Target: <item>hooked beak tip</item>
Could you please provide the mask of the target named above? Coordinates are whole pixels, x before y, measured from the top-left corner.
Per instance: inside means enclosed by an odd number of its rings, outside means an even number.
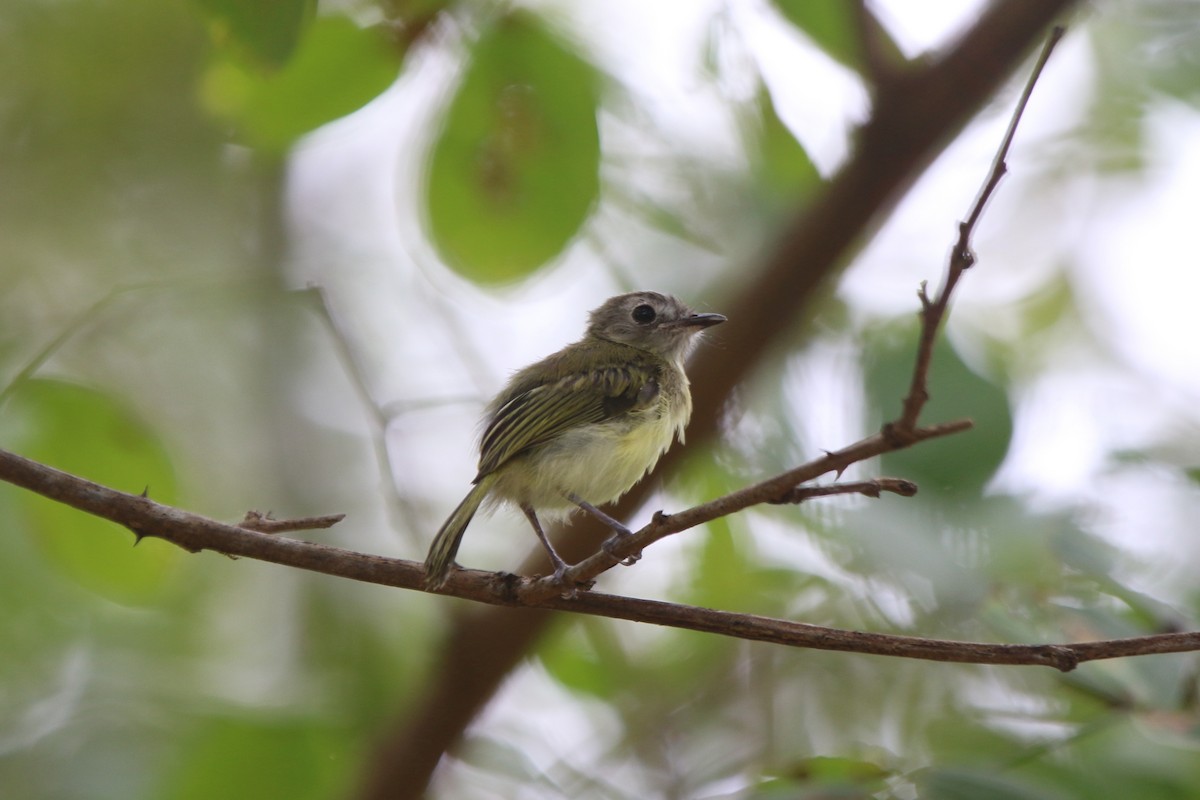
[[[683,321],[690,327],[707,328],[728,321],[724,315],[713,313],[702,313],[700,314],[694,314]]]

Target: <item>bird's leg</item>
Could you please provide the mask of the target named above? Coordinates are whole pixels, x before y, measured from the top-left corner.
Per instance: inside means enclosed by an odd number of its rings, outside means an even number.
[[[521,509],[525,514],[554,565],[554,578],[561,583],[568,566],[555,550],[544,532],[533,508],[525,504],[521,504]]]
[[[615,558],[617,557],[612,551],[618,542],[622,539],[633,535],[629,528],[594,506],[573,493],[567,493],[567,498],[572,502],[610,528],[615,533],[615,538],[608,539],[602,544],[603,549]],[[640,552],[619,559],[622,565],[630,566],[636,563],[641,557]]]

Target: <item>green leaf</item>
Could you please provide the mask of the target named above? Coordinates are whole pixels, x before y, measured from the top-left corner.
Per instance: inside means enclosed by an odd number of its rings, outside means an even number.
[[[344,732],[333,733],[306,719],[258,719],[229,717],[208,720],[187,741],[176,770],[166,776],[160,791],[152,796],[173,800],[206,800],[222,797],[313,799],[344,796],[350,767],[354,762],[349,753],[350,745]]]
[[[975,426],[968,431],[922,443],[917,446],[882,456],[883,473],[917,481],[923,495],[932,492],[945,496],[969,497],[978,495],[999,466],[1008,449],[1012,431],[1011,409],[1005,391],[971,370],[943,339],[935,345],[928,382],[930,399],[920,417],[923,423],[945,422],[961,418],[972,418]],[[916,326],[908,326],[900,336],[892,333],[877,337],[867,343],[866,366],[869,397],[882,421],[893,419],[900,413],[902,399],[907,393],[916,352]]]
[[[431,237],[447,264],[471,280],[492,283],[512,281],[528,274],[562,251],[589,215],[599,192],[599,140],[596,116],[600,80],[594,68],[561,43],[530,14],[519,12],[502,17],[476,42],[469,67],[449,107],[433,150],[426,184],[427,224]]]
[[[208,69],[202,88],[203,101],[210,112],[229,121],[247,144],[274,153],[284,153],[298,138],[324,124],[351,113],[379,95],[396,79],[401,54],[391,46],[381,29],[360,27],[344,16],[322,17],[310,26],[293,57],[281,71],[266,71],[237,57],[236,52],[227,52]]]
[[[770,93],[764,87],[760,90],[757,100],[757,150],[750,155],[757,186],[775,206],[793,212],[797,199],[821,184],[821,179],[808,154],[779,117]]]
[[[235,40],[258,61],[269,67],[280,67],[290,58],[300,40],[306,21],[311,18],[316,7],[316,0],[198,0],[212,20],[218,38],[228,37]]]
[[[920,782],[920,796],[932,800],[1051,800],[1062,796],[1056,793],[1034,788],[994,774],[964,769],[937,769],[928,771]]]
[[[544,668],[559,683],[573,691],[601,698],[609,697],[620,688],[622,679],[626,677],[628,670],[621,662],[621,645],[613,641],[603,628],[603,620],[580,620],[576,624],[563,627],[543,643],[538,654]]]
[[[111,396],[70,383],[41,379],[27,381],[18,387],[1,418],[24,456],[122,491],[137,493],[147,490],[154,499],[167,504],[176,503],[176,481],[166,449],[150,429],[125,406]],[[19,496],[28,531],[47,558],[66,576],[116,602],[135,604],[149,601],[170,581],[173,567],[182,551],[156,538],[143,540],[135,550],[130,548],[133,537],[127,529],[26,491]]]
[[[854,19],[854,4],[839,0],[775,0],[775,5],[789,21],[804,32],[810,39],[835,60],[857,70],[861,62],[860,43]]]

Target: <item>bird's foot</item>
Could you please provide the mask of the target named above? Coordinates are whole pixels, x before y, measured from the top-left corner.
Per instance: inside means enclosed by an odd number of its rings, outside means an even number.
[[[642,555],[640,551],[631,554],[621,555],[616,552],[627,538],[634,535],[627,529],[622,532],[616,531],[614,536],[604,541],[601,548],[623,566],[631,566],[635,564],[640,560]]]
[[[568,565],[564,562],[559,562],[555,567],[552,579],[559,586],[562,599],[576,599],[580,590],[588,591],[594,586],[595,582],[590,580],[586,581],[573,580],[567,575]]]
[[[630,529],[609,515],[600,510],[577,495],[572,493],[567,495],[568,498],[586,512],[607,526],[614,533],[613,537],[606,540],[602,545],[602,549],[624,566],[631,566],[641,559],[640,551],[635,553],[622,556],[614,552],[623,540],[634,535]]]

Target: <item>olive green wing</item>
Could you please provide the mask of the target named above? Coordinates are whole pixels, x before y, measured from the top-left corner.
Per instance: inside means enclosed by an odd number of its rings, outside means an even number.
[[[482,437],[479,476],[492,472],[517,455],[533,447],[549,441],[578,426],[600,422],[648,405],[657,397],[659,389],[656,369],[635,364],[600,368],[588,373],[569,374],[519,391],[500,406],[490,420]]]

